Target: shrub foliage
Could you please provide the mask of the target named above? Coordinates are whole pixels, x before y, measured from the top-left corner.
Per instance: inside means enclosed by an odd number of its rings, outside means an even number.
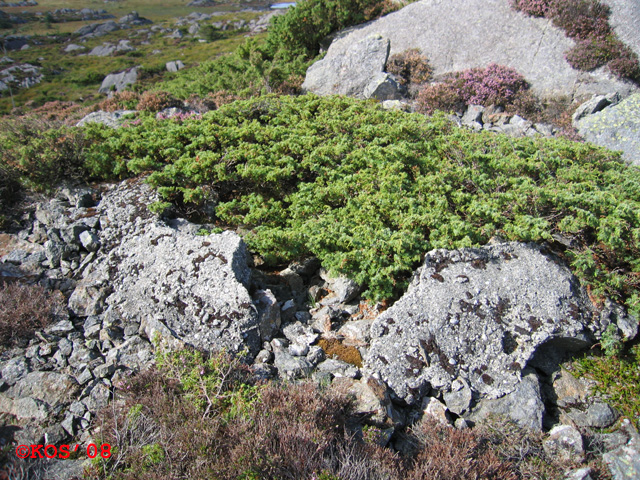
[[[495,234],[514,240],[533,241],[552,240],[555,233],[572,237],[574,246],[566,253],[577,274],[592,284],[595,294],[608,294],[637,310],[638,251],[640,232],[638,201],[640,178],[637,169],[624,166],[617,155],[595,147],[561,140],[513,139],[493,134],[474,134],[452,127],[442,115],[428,118],[418,114],[384,111],[373,103],[337,97],[324,98],[308,95],[299,97],[264,97],[232,103],[199,118],[159,121],[148,115],[140,123],[116,130],[94,123],[81,131],[86,144],[79,154],[85,172],[95,177],[152,172],[148,180],[169,201],[192,208],[205,201],[216,201],[216,221],[232,227],[243,227],[249,246],[272,264],[316,254],[328,269],[346,274],[368,287],[366,295],[376,299],[392,297],[401,292],[422,254],[433,248],[454,248],[482,244]],[[39,156],[40,140],[34,139],[23,151]],[[23,173],[31,179],[40,177],[34,164],[34,172]]]

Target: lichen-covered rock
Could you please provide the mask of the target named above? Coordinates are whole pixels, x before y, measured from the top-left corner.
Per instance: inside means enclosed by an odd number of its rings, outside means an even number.
[[[576,122],[579,133],[588,141],[610,149],[622,151],[622,158],[635,165],[640,165],[640,94],[635,94],[623,100],[619,103],[608,107],[591,115],[586,116]]]
[[[124,117],[129,114],[136,113],[136,111],[128,110],[121,110],[117,111],[111,112],[100,111],[91,113],[87,115],[78,122],[75,126],[83,126],[89,123],[100,123],[115,128],[120,127],[124,121]]]
[[[576,350],[588,346],[610,320],[599,317],[586,292],[566,267],[544,253],[536,245],[505,243],[481,248],[469,248],[452,251],[434,250],[427,254],[423,266],[416,273],[406,294],[373,322],[371,330],[371,346],[365,360],[366,371],[379,375],[400,398],[410,403],[418,401],[432,387],[449,392],[454,379],[460,377],[483,398],[497,398],[513,391],[520,380],[523,369],[542,345],[555,350]]]
[[[121,186],[104,196],[99,207],[106,217],[104,234],[107,246],[116,238],[120,241],[109,251],[107,260],[100,264],[101,271],[107,271],[113,290],[106,302],[125,325],[132,322],[140,324],[151,341],[157,333],[168,343],[182,342],[207,350],[225,348],[234,353],[246,347],[253,356],[258,353],[260,345],[260,334],[258,328],[258,314],[247,289],[250,276],[246,246],[239,236],[231,232],[201,236],[195,234],[195,226],[186,222],[174,222],[172,226],[152,216],[137,217],[136,210],[146,210],[145,206],[137,203],[153,196],[145,184]],[[136,204],[121,203],[122,196],[131,198]],[[117,218],[123,221],[114,223]],[[132,192],[121,192],[128,189]]]
[[[584,449],[582,436],[577,428],[569,425],[558,425],[549,432],[549,436],[544,442],[543,446],[545,451],[549,457],[559,460],[561,462],[570,462],[581,463],[584,459]]]

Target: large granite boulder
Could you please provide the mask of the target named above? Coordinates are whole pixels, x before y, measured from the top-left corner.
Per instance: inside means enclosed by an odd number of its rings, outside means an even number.
[[[308,89],[315,91],[315,78],[332,78],[359,77],[364,81],[376,73],[367,63],[354,57],[354,49],[373,34],[390,40],[390,54],[399,53],[411,48],[418,48],[427,56],[437,78],[448,73],[495,63],[515,68],[531,83],[533,91],[545,97],[559,95],[577,96],[609,93],[616,90],[624,96],[637,89],[632,84],[616,80],[603,69],[587,73],[573,70],[565,59],[565,53],[575,44],[561,30],[553,26],[550,20],[530,17],[511,8],[507,0],[421,0],[374,21],[343,32],[336,37],[323,59],[310,67],[307,82]],[[320,68],[327,70],[323,77],[316,71]],[[328,84],[324,89],[334,89],[334,85]]]
[[[588,346],[597,338],[615,315],[597,312],[586,292],[566,267],[534,245],[514,243],[505,243],[479,248],[469,248],[452,251],[436,250],[429,252],[404,296],[375,320],[371,328],[371,347],[365,359],[365,370],[386,382],[396,396],[410,404],[416,402],[433,387],[442,392],[449,391],[454,380],[461,379],[469,385],[477,398],[499,398],[514,391],[521,380],[523,370],[542,347],[546,349],[538,367],[544,369],[546,360],[554,357],[555,352],[574,351]],[[623,313],[616,313],[622,320]]]
[[[337,94],[346,95],[358,98],[375,98],[379,100],[392,100],[400,97],[400,87],[390,75],[384,72],[389,54],[389,39],[375,34],[366,37],[348,46],[341,55],[328,56],[312,65],[308,70],[302,89],[321,95]]]
[[[623,159],[635,165],[640,165],[640,94],[634,94],[617,104],[609,106],[593,114],[584,116],[575,123],[579,132],[586,140],[613,150],[621,150]]]

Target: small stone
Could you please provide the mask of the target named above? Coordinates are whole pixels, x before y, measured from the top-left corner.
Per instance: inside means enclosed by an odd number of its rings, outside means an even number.
[[[446,406],[434,397],[428,397],[423,400],[422,408],[424,415],[432,418],[445,425],[450,425],[450,422],[448,414],[448,410]]]
[[[259,352],[254,361],[256,364],[263,363],[267,364],[270,363],[273,359],[273,354],[272,352],[265,349],[264,349]]]
[[[450,411],[458,415],[465,413],[470,407],[472,399],[472,392],[466,380],[460,377],[453,382],[452,383],[450,392],[446,392],[443,396],[445,404]]]
[[[296,324],[289,325],[285,327],[282,331],[286,338],[292,343],[296,343],[300,345],[304,345],[308,346],[315,342],[318,338],[318,334],[313,331],[312,327],[303,324],[299,322],[294,323]]]
[[[15,357],[11,359],[6,363],[2,369],[2,378],[5,383],[9,385],[13,385],[17,382],[23,378],[29,373],[30,369],[25,358],[20,356],[21,357]]]
[[[318,372],[326,372],[330,373],[334,377],[343,377],[356,379],[360,376],[360,372],[358,368],[353,365],[347,363],[340,360],[334,359],[327,359],[322,362],[318,364],[316,368]]]
[[[51,355],[53,347],[50,343],[47,343],[40,346],[39,355],[44,357],[45,356]]]
[[[617,412],[607,404],[603,402],[596,402],[587,408],[586,412],[582,412],[578,410],[572,410],[568,412],[568,416],[579,426],[583,427],[606,428],[614,424],[618,417]]]
[[[74,401],[69,407],[69,411],[73,414],[78,417],[80,417],[86,412],[86,408],[82,403],[78,401]]]
[[[93,375],[90,370],[89,368],[84,368],[81,372],[80,374],[75,377],[77,381],[80,385],[83,385],[93,379]]]
[[[592,469],[588,467],[568,471],[564,480],[592,480],[591,473],[592,473]]]
[[[97,235],[87,230],[85,230],[79,235],[79,239],[81,244],[87,251],[92,252],[96,252],[100,247],[100,243]]]
[[[544,449],[547,455],[562,462],[581,463],[584,459],[584,450],[582,437],[580,433],[575,427],[568,425],[558,425],[551,430],[548,437],[543,444]]]
[[[71,354],[73,349],[73,345],[71,341],[70,341],[66,338],[62,338],[58,343],[58,351],[62,356],[67,357]]]
[[[71,436],[75,436],[76,431],[75,426],[75,419],[74,415],[70,414],[65,417],[65,418],[63,422],[61,422],[61,425],[64,430]]]
[[[290,343],[288,350],[291,355],[296,356],[306,356],[309,351],[309,346],[308,344],[304,344],[292,343],[291,345]]]
[[[307,361],[314,367],[324,360],[325,360],[326,356],[324,350],[319,346],[311,346],[307,355]]]
[[[111,364],[102,364],[94,369],[93,371],[93,375],[97,378],[103,378],[112,375],[115,371],[115,365]]]
[[[75,330],[73,324],[70,320],[64,320],[46,328],[45,332],[52,335],[63,336],[67,335]]]

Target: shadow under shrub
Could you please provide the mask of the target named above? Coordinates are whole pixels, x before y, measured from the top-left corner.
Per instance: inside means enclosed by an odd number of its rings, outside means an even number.
[[[4,284],[0,282],[0,351],[17,346],[25,346],[28,340],[33,337],[36,330],[42,329],[55,321],[58,315],[62,314],[66,308],[63,296],[60,292],[50,292],[37,285],[24,285],[17,283],[8,283]]]

